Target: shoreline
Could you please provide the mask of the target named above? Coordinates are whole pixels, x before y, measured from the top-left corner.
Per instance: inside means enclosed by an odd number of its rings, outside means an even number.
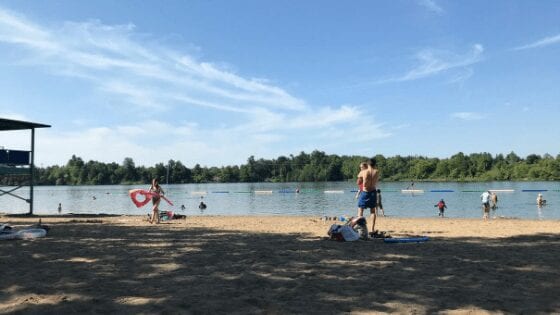
[[[148,224],[146,215],[81,214],[43,215],[8,215],[0,214],[0,223],[23,225],[37,223],[39,219],[45,224],[50,224],[54,225],[72,223],[96,223],[121,226],[151,226],[155,229],[187,229],[191,227],[252,232],[256,231],[268,233],[299,234],[306,233],[314,237],[327,237],[327,231],[332,224],[342,224],[346,223],[339,220],[325,220],[321,217],[314,216],[246,215],[190,215],[180,219],[163,221],[159,224]],[[411,218],[384,216],[377,216],[375,229],[396,236],[468,237],[498,238],[545,233],[560,233],[560,220],[550,219],[546,220],[511,218],[496,218],[485,220],[481,218]],[[366,215],[369,231],[371,228],[371,223]]]

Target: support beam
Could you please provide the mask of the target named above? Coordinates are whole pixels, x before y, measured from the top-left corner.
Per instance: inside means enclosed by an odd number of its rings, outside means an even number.
[[[28,203],[29,201],[29,215],[33,215],[34,195],[34,167],[35,145],[35,128],[31,128],[31,148],[30,179],[30,197]]]

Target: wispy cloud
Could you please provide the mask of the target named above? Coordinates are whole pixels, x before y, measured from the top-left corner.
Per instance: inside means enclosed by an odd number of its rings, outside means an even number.
[[[75,78],[110,101],[106,106],[110,112],[104,112],[102,117],[92,117],[90,112],[76,106],[76,111],[64,114],[70,123],[77,122],[70,128],[44,131],[44,138],[38,147],[49,156],[42,160],[52,164],[75,153],[87,159],[120,161],[128,155],[143,163],[153,163],[172,158],[195,162],[206,161],[215,165],[224,163],[224,156],[233,159],[256,154],[296,152],[300,148],[310,146],[320,149],[322,143],[335,144],[348,141],[365,141],[390,135],[375,125],[374,118],[352,105],[330,106],[311,104],[301,98],[293,95],[270,79],[250,78],[235,72],[221,62],[210,62],[166,46],[159,41],[137,31],[135,24],[107,25],[97,20],[81,22],[64,22],[54,26],[47,26],[0,7],[0,45],[21,51],[20,58],[12,61],[20,66],[40,69],[52,75]],[[372,122],[372,128],[360,137],[353,137],[355,122],[359,118]],[[167,115],[168,120],[145,120],[146,117]],[[105,117],[111,115],[121,115],[115,119],[110,123]],[[209,117],[214,117],[213,123],[207,123]]]
[[[543,38],[534,42],[529,44],[516,47],[514,50],[521,50],[537,48],[543,47],[555,44],[560,43],[560,34],[552,36]]]
[[[479,113],[473,112],[456,112],[451,114],[451,117],[457,119],[469,121],[478,120],[484,119],[484,116]]]
[[[399,82],[415,80],[433,76],[452,69],[466,67],[481,61],[484,50],[483,46],[480,44],[476,44],[465,54],[457,54],[446,51],[435,50],[429,49],[421,51],[416,55],[416,59],[419,61],[419,65],[402,76],[384,80],[380,82]]]
[[[445,12],[442,7],[437,4],[435,0],[417,0],[418,4],[422,6],[428,10],[434,13],[438,14],[442,14]]]
[[[111,92],[136,105],[147,107],[158,107],[156,99],[167,98],[171,95],[189,95],[192,102],[185,102],[192,106],[204,106],[203,103],[219,103],[225,106],[215,106],[216,110],[231,107],[279,107],[286,110],[303,110],[306,106],[305,101],[291,95],[280,87],[266,84],[254,79],[247,79],[235,74],[221,69],[211,63],[199,61],[190,56],[168,51],[164,48],[151,45],[145,42],[140,43],[135,40],[134,26],[130,24],[113,26],[108,26],[96,21],[80,23],[68,22],[58,29],[46,28],[0,8],[0,42],[24,47],[34,58],[29,58],[29,63],[45,67],[58,74],[90,79],[104,91]],[[164,89],[153,89],[149,94],[143,87],[164,87]],[[132,81],[140,89],[132,89]],[[107,80],[112,82],[111,88],[106,85]]]
[[[452,78],[447,81],[447,84],[460,83],[462,83],[466,81],[471,77],[473,76],[474,72],[471,68],[466,68],[462,71],[458,71]]]

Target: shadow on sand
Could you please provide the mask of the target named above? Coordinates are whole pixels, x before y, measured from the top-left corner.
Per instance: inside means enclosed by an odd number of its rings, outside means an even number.
[[[184,223],[165,229],[154,226],[125,226],[74,222],[53,224],[49,237],[32,241],[7,241],[0,243],[0,265],[2,284],[0,296],[0,312],[55,314],[70,313],[308,313],[330,314],[366,311],[372,312],[431,313],[455,309],[513,313],[548,313],[560,311],[559,234],[546,234],[498,239],[470,238],[436,238],[424,244],[387,244],[377,241],[341,243],[304,235],[286,235],[193,228]]]

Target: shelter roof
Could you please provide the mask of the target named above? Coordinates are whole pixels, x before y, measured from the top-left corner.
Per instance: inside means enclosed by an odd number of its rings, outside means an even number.
[[[47,128],[52,127],[49,125],[31,122],[21,121],[2,118],[0,118],[0,131],[15,130],[21,130],[37,128]]]

